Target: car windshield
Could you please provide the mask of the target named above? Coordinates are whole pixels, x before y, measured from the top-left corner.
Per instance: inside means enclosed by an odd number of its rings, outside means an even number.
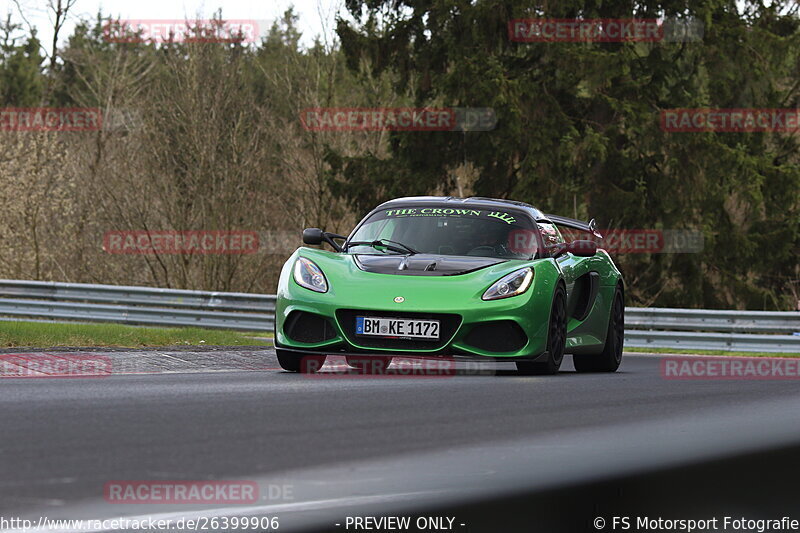
[[[460,208],[423,206],[394,208],[377,211],[355,232],[348,242],[347,252],[363,254],[401,254],[410,249],[416,252],[441,255],[472,256],[511,259],[527,259],[535,256],[539,247],[538,235],[528,216],[516,210],[500,210],[481,208]]]

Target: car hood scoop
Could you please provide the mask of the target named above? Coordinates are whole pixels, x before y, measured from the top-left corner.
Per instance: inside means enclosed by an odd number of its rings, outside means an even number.
[[[444,276],[464,274],[505,262],[503,259],[465,256],[446,256],[430,254],[398,255],[378,255],[356,254],[354,260],[357,266],[363,271],[375,273],[403,275]]]

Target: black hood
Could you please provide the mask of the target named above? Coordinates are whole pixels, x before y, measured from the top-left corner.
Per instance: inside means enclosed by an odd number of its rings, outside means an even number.
[[[462,256],[446,256],[430,254],[398,255],[376,255],[358,254],[353,256],[356,264],[363,271],[375,273],[403,275],[414,275],[443,276],[464,274],[505,262],[503,259],[482,257]]]

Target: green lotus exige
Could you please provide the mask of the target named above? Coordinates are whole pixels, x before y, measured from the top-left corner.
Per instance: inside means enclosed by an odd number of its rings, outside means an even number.
[[[311,245],[329,244],[335,251],[303,247],[298,249],[283,266],[277,292],[275,343],[279,364],[287,371],[312,372],[320,368],[329,354],[344,355],[349,365],[369,372],[385,368],[394,356],[461,357],[515,362],[519,372],[527,374],[550,374],[558,372],[565,353],[571,353],[578,372],[615,371],[621,362],[624,327],[624,288],[621,274],[605,251],[598,250],[595,240],[564,241],[559,226],[598,237],[593,222],[587,223],[543,213],[526,203],[484,198],[412,197],[387,201],[368,214],[347,238],[313,228],[304,230],[303,241]]]

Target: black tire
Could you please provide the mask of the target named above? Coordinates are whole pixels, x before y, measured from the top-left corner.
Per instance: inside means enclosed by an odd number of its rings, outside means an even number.
[[[348,365],[366,374],[385,374],[388,367],[391,363],[393,358],[380,356],[379,357],[371,356],[346,356],[346,361]]]
[[[567,322],[566,309],[566,293],[564,287],[559,283],[555,292],[552,305],[548,330],[547,347],[548,359],[540,362],[516,361],[518,373],[525,375],[549,375],[558,373],[563,360],[566,343],[566,326]]]
[[[621,288],[617,286],[614,295],[609,321],[605,345],[601,354],[593,355],[589,354],[573,355],[573,363],[576,371],[581,373],[594,372],[615,372],[621,365],[624,339],[624,298]]]
[[[314,373],[319,371],[325,363],[326,355],[304,355],[300,352],[276,348],[276,353],[278,362],[282,369],[290,372],[307,373]]]

